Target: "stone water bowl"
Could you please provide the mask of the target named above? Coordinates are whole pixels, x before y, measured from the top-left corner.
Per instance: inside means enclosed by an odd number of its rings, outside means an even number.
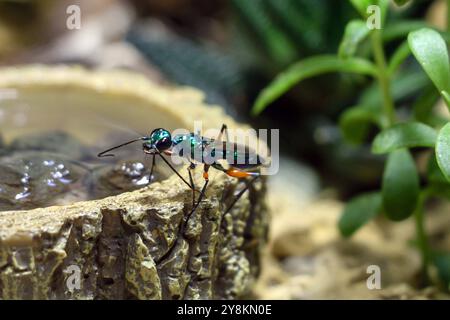
[[[188,187],[174,174],[163,180],[132,192],[127,192],[97,200],[77,201],[60,205],[24,210],[0,211],[0,299],[228,299],[248,297],[259,272],[259,257],[266,238],[268,221],[265,200],[265,182],[263,178],[256,181],[227,215],[222,215],[243,184],[211,168],[207,196],[182,229],[183,220],[192,207],[192,194]],[[210,128],[219,128],[225,122],[229,128],[246,128],[224,114],[219,107],[205,105],[203,93],[191,88],[163,87],[152,83],[142,76],[122,71],[90,71],[77,67],[24,66],[0,69],[0,98],[2,92],[14,97],[0,99],[0,131],[6,142],[21,134],[37,132],[46,129],[64,130],[85,143],[98,147],[97,152],[106,147],[105,139],[106,127],[98,124],[100,118],[132,128],[137,132],[148,133],[156,127],[192,129],[194,121],[201,121]],[[197,167],[194,179],[201,186],[201,168]],[[180,173],[187,178],[187,168],[181,168]],[[129,133],[122,140],[133,138]]]

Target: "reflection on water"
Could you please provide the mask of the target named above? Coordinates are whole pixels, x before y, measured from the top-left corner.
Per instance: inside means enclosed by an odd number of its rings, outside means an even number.
[[[27,209],[55,203],[55,198],[64,196],[74,192],[79,192],[80,188],[80,182],[85,172],[83,168],[72,163],[57,155],[44,152],[34,151],[12,151],[0,158],[0,210]]]

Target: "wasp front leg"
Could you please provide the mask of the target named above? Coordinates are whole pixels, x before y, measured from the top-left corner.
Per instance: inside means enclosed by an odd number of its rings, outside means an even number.
[[[191,189],[194,190],[196,189],[188,182],[186,180],[172,165],[162,154],[163,153],[166,155],[170,156],[172,155],[172,151],[167,150],[162,152],[162,153],[157,149],[153,151],[154,150],[149,151],[145,149],[144,148],[144,152],[147,154],[154,155],[152,156],[159,155],[161,158],[177,176]]]

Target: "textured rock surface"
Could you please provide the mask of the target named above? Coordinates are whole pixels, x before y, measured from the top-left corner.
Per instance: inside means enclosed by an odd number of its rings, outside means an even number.
[[[185,217],[192,207],[191,193],[188,188],[174,187],[174,177],[141,190],[101,200],[78,203],[64,208],[56,207],[17,212],[0,212],[0,296],[4,299],[124,299],[128,298],[149,299],[181,299],[234,298],[246,296],[259,271],[259,252],[266,236],[267,217],[265,205],[262,201],[265,190],[263,181],[256,182],[248,194],[239,201],[228,215],[223,216],[223,212],[230,201],[237,185],[235,180],[216,174],[207,197],[183,227]],[[73,268],[80,270],[80,289],[69,290],[75,273]]]

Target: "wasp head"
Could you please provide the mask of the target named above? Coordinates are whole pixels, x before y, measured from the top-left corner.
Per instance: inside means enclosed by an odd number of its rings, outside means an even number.
[[[162,128],[159,128],[152,131],[148,139],[144,140],[144,150],[149,151],[153,149],[157,149],[159,151],[163,151],[167,150],[172,147],[172,141],[171,134],[166,130]]]

